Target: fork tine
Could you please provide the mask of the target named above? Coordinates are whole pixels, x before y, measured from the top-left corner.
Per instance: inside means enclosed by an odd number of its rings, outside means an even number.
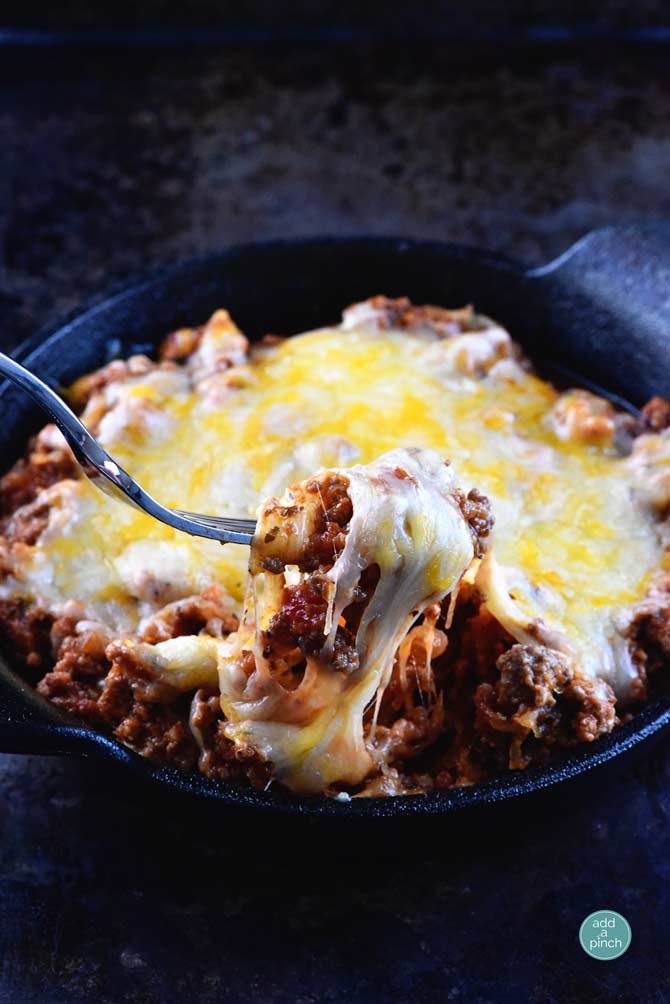
[[[181,516],[198,522],[209,523],[216,525],[244,525],[252,522],[233,518],[219,517],[208,514],[195,513],[188,511],[178,509],[173,511]]]
[[[226,527],[238,526],[244,529],[250,529],[256,526],[255,521],[224,517],[217,517],[206,514],[198,514],[176,510],[180,515],[198,522],[207,523],[218,526],[228,526]]]
[[[174,510],[174,512],[181,516],[199,524],[244,533],[254,533],[256,524],[255,521],[234,518],[222,517],[218,517],[205,514],[199,514],[188,511],[180,510]]]

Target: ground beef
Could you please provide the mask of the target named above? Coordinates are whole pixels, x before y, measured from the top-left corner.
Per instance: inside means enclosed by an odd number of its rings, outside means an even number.
[[[331,566],[344,548],[346,537],[346,530],[353,514],[353,508],[348,492],[348,480],[339,474],[329,473],[324,478],[308,481],[305,487],[307,494],[319,494],[319,509],[317,513],[314,533],[306,543],[305,552],[301,570],[308,571],[320,566]]]
[[[464,700],[469,700],[474,689],[482,682],[494,683],[498,675],[496,667],[497,660],[514,644],[514,640],[482,604],[482,597],[477,586],[465,583],[460,586],[452,623],[448,633],[449,641],[446,654],[446,666],[449,678],[445,681],[450,696],[446,706],[461,707]],[[445,601],[445,617],[448,610],[448,601]]]
[[[506,769],[508,758],[502,742],[497,746],[483,740],[475,725],[475,692],[482,683],[493,685],[498,678],[497,661],[515,642],[482,604],[481,592],[473,584],[462,583],[458,593],[458,600],[447,636],[446,651],[433,667],[438,691],[442,693],[445,712],[443,734],[438,738],[433,755],[425,767],[439,789],[481,782]],[[449,597],[443,603],[443,617],[448,623],[450,601]]]
[[[5,578],[12,574],[14,567],[14,562],[11,553],[11,549],[6,537],[0,535],[0,583]]]
[[[509,767],[522,767],[538,756],[542,758],[555,747],[569,747],[581,742],[588,742],[611,730],[616,723],[615,696],[608,684],[601,680],[583,678],[577,675],[562,654],[541,646],[515,645],[496,660],[500,678],[493,684],[484,683],[479,686],[474,696],[476,711],[476,730],[486,739],[498,744],[502,736],[509,745]]]
[[[639,672],[639,681],[634,698],[643,702],[648,696],[648,689],[654,693],[667,691],[670,686],[670,674],[668,670],[670,666],[670,575],[664,575],[661,581],[654,585],[645,601],[639,606],[630,626],[629,632],[633,660]]]
[[[666,606],[646,615],[640,623],[640,635],[649,661],[648,664],[654,672],[663,666],[667,667],[670,656],[670,609]]]
[[[488,697],[494,694],[495,709],[507,719],[541,709],[553,703],[553,695],[562,692],[573,677],[573,671],[564,655],[547,648],[516,645],[499,657],[496,664],[500,675],[494,688],[484,684],[478,692]],[[483,702],[487,708],[492,706],[491,702]]]
[[[201,770],[212,778],[263,787],[268,783],[272,768],[248,747],[238,747],[224,735],[225,722],[217,694],[199,690],[192,705],[192,695],[184,695],[157,677],[149,666],[139,658],[136,648],[118,639],[111,640],[103,625],[82,630],[81,611],[74,602],[64,616],[52,623],[51,617],[44,624],[41,644],[46,662],[54,650],[56,663],[37,685],[39,693],[60,709],[112,734],[121,742],[155,762],[190,770],[200,761]],[[147,624],[143,640],[156,642],[185,633],[206,632],[218,637],[237,627],[237,618],[230,612],[225,594],[215,587],[200,594],[169,605]],[[25,633],[25,646],[36,647],[37,611],[8,611],[0,607],[0,629],[10,623]]]
[[[205,326],[194,328],[180,328],[170,333],[159,346],[159,359],[180,362],[188,358],[198,348]]]
[[[190,722],[201,750],[199,763],[200,769],[210,777],[215,779],[228,780],[231,774],[235,773],[234,743],[224,735],[225,720],[222,714],[219,692],[201,687],[194,695],[191,707]]]
[[[130,712],[113,730],[115,737],[138,753],[160,764],[173,765],[184,770],[190,770],[196,765],[198,757],[198,749],[188,724],[188,706],[183,699],[177,707],[165,705],[150,705],[139,702],[134,702]]]
[[[222,637],[236,630],[239,624],[237,616],[232,612],[230,598],[219,588],[213,585],[202,593],[181,599],[169,604],[156,614],[147,622],[139,640],[153,644],[184,635],[194,635],[203,632],[214,637]]]
[[[56,659],[64,641],[77,633],[77,626],[79,622],[85,619],[85,607],[80,601],[70,600],[65,603],[60,616],[53,621],[50,634],[52,654]],[[102,625],[98,625],[102,638],[107,638],[107,629]]]
[[[610,401],[587,390],[577,388],[565,391],[557,399],[548,413],[547,418],[550,427],[559,440],[566,442],[578,442],[605,445],[611,444],[615,431],[616,410]]]
[[[400,766],[419,755],[436,742],[441,734],[444,727],[445,718],[442,702],[426,706],[416,706],[394,721],[390,726],[376,725],[374,732],[373,749],[383,750],[385,763],[395,766]]]
[[[263,655],[270,662],[274,673],[288,689],[297,686],[306,665],[305,656],[318,653],[323,649],[327,634],[326,624],[333,585],[323,574],[323,570],[330,569],[344,547],[348,525],[353,513],[347,478],[331,472],[308,481],[298,493],[295,506],[286,507],[276,503],[274,512],[283,520],[282,537],[277,538],[281,528],[272,526],[266,533],[265,545],[277,544],[277,552],[261,556],[260,563],[265,570],[280,576],[286,565],[296,565],[306,576],[294,585],[282,586],[281,604],[263,633]],[[359,594],[343,616],[343,622],[337,627],[328,661],[331,668],[347,673],[355,672],[360,667],[355,642],[355,630],[349,622],[349,613],[358,622],[360,616],[355,607],[364,607],[374,589],[374,585]],[[296,539],[296,546],[291,552],[293,534],[287,537],[286,530],[293,514],[308,508],[310,531],[307,541]],[[375,585],[378,578],[378,569],[374,569]]]
[[[101,701],[105,704],[105,688],[113,690],[117,681],[121,681],[131,689],[133,700],[151,704],[172,704],[180,694],[178,690],[160,678],[149,664],[141,656],[141,646],[121,639],[114,639],[106,646],[105,655],[112,667],[106,678]],[[118,697],[109,695],[111,708],[118,706]]]
[[[157,365],[145,355],[134,355],[125,360],[114,360],[103,367],[78,379],[72,386],[68,393],[68,399],[72,407],[78,411],[82,410],[91,398],[110,384],[128,379],[129,377],[142,375],[148,372]]]
[[[380,578],[380,567],[376,563],[363,570],[355,586],[352,603],[343,610],[342,615],[349,631],[353,634],[357,632],[364,612],[374,593]]]
[[[612,443],[617,453],[621,456],[629,456],[632,450],[635,438],[640,435],[643,430],[643,422],[639,416],[627,412],[617,411],[614,416],[614,431]]]
[[[51,500],[40,493],[36,499],[21,506],[3,522],[2,528],[7,537],[14,544],[34,545],[48,525],[51,506]]]
[[[0,478],[0,527],[4,518],[11,516],[20,508],[33,502],[42,490],[62,480],[77,477],[77,465],[71,452],[64,442],[59,442],[54,426],[46,426],[39,435],[31,440],[26,457],[18,460],[10,470]]]
[[[196,693],[192,702],[190,722],[193,730],[198,737],[200,749],[199,767],[202,773],[213,780],[235,783],[248,782],[254,787],[261,790],[267,787],[272,777],[272,764],[262,760],[258,753],[251,747],[237,745],[225,735],[225,721],[221,709],[219,693],[200,688]]]
[[[300,648],[304,652],[313,652],[322,647],[325,639],[325,626],[328,607],[328,584],[317,572],[294,586],[285,588],[281,609],[272,618],[266,632],[267,653],[266,657],[279,655],[284,651]]]
[[[655,396],[646,404],[642,411],[642,418],[645,431],[650,432],[657,433],[662,431],[670,426],[670,399],[664,399],[659,396]]]
[[[611,687],[602,679],[592,679],[576,676],[563,694],[563,708],[559,709],[562,717],[559,723],[561,730],[557,736],[558,745],[572,746],[577,743],[590,742],[612,731],[618,721],[616,713],[616,699]],[[567,743],[564,729],[567,724]]]
[[[295,586],[285,588],[281,609],[272,618],[264,637],[264,656],[272,662],[273,666],[281,671],[281,663],[286,661],[294,673],[304,664],[301,656],[321,651],[326,640],[326,618],[328,610],[328,593],[333,586],[316,572]],[[355,643],[355,633],[347,626],[339,625],[334,639],[332,655],[328,663],[334,669],[350,673],[358,669],[359,663]],[[293,685],[299,681],[295,677]]]
[[[394,298],[378,295],[362,303],[353,305],[345,311],[345,320],[350,311],[353,317],[357,311],[375,316],[379,329],[403,329],[409,331],[429,330],[440,337],[448,337],[476,328],[480,325],[471,305],[453,310],[431,305],[416,306],[406,297]]]
[[[51,664],[52,652],[50,633],[53,620],[53,616],[41,608],[33,606],[21,598],[0,599],[0,651],[14,665],[27,671],[31,679],[39,671],[43,671]]]
[[[486,548],[488,539],[495,521],[488,498],[474,487],[467,496],[459,489],[454,493],[456,497],[463,516],[468,523],[473,536],[476,557],[481,557]]]
[[[265,508],[265,520],[266,524],[275,513],[282,525],[273,526],[267,531],[264,541],[265,545],[273,545],[280,533],[279,543],[259,556],[259,565],[274,575],[284,571],[285,566],[295,564],[303,572],[312,572],[320,568],[330,569],[345,546],[347,528],[353,513],[352,504],[348,494],[349,480],[340,474],[329,472],[323,476],[309,480],[300,491],[305,493],[294,505],[284,505],[273,499]],[[297,538],[297,526],[294,522],[308,505],[310,510],[312,529],[308,538],[304,541]]]
[[[188,703],[173,689],[154,679],[145,666],[132,657],[132,652],[118,640],[109,644],[105,631],[90,629],[64,638],[60,645],[55,666],[38,684],[38,691],[63,711],[73,714],[96,726],[110,729],[117,738],[141,754],[161,763],[172,763],[186,769],[193,767],[197,759],[197,746],[188,725]]]
[[[63,638],[58,649],[56,661],[51,671],[47,673],[37,686],[38,692],[62,710],[76,715],[95,725],[107,724],[99,706],[103,681],[111,666],[105,652],[108,639],[103,631],[89,630],[78,634],[72,634]],[[59,635],[64,627],[61,623]]]

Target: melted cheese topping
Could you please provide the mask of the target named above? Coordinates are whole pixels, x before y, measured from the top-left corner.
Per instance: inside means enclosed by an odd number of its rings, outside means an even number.
[[[572,437],[550,417],[559,397],[556,390],[512,361],[509,335],[496,326],[442,340],[398,330],[379,330],[365,312],[351,315],[346,326],[318,330],[257,350],[249,362],[239,358],[233,371],[208,379],[206,389],[193,383],[183,368],[141,373],[108,388],[111,407],[99,427],[105,446],[163,504],[219,515],[253,516],[260,500],[322,468],[370,462],[387,450],[410,446],[428,447],[453,461],[466,489],[476,485],[491,501],[496,520],[491,559],[483,567],[480,581],[492,610],[516,637],[524,638],[539,621],[542,636],[572,654],[583,672],[607,679],[621,696],[633,672],[622,635],[663,559],[654,518],[633,498],[631,461],[617,456],[608,439]],[[0,591],[28,594],[53,610],[73,596],[82,601],[88,615],[122,631],[134,631],[141,619],[170,600],[218,582],[242,605],[248,551],[179,534],[99,494],[83,480],[54,486],[50,525],[36,547],[27,549]]]
[[[285,572],[273,575],[259,570],[249,581],[249,613],[237,634],[220,645],[219,677],[222,708],[227,719],[226,734],[240,744],[250,744],[273,764],[276,776],[295,792],[316,793],[334,783],[357,784],[373,768],[373,753],[364,740],[363,714],[376,695],[379,702],[390,677],[397,649],[412,625],[430,603],[438,602],[456,585],[473,558],[473,537],[452,492],[457,485],[455,472],[439,455],[427,450],[395,450],[366,466],[355,466],[345,471],[353,512],[343,550],[324,578],[332,587],[323,646],[315,653],[307,653],[305,673],[297,689],[286,689],[274,678],[266,655],[263,631],[280,608]],[[355,600],[362,572],[375,563],[379,568],[379,580],[358,627],[355,643],[358,666],[353,672],[332,666],[335,638],[343,611]],[[276,534],[276,499],[261,510],[250,566],[261,568],[268,530]],[[243,651],[254,651],[255,671],[247,678],[239,662]],[[279,500],[279,505],[292,506],[292,494]],[[285,519],[294,525],[294,514]]]

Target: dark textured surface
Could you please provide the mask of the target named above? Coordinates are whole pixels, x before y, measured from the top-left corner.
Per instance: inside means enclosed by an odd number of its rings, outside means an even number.
[[[667,214],[667,71],[662,60],[593,53],[584,63],[559,54],[471,52],[425,48],[401,53],[378,49],[213,53],[52,57],[35,54],[4,61],[1,105],[2,343],[4,347],[143,267],[241,240],[318,232],[396,232],[477,242],[534,262],[546,260],[592,226],[645,214]],[[557,812],[489,818],[481,837],[457,837],[437,825],[391,856],[392,831],[351,835],[319,857],[313,831],[297,832],[279,857],[271,824],[256,845],[229,845],[229,830],[243,823],[223,817],[190,821],[168,806],[149,805],[141,792],[107,794],[109,778],[74,761],[5,757],[0,765],[2,823],[0,905],[0,1000],[13,1002],[326,1001],[590,1002],[668,1002],[670,755],[667,742],[635,767],[627,767],[586,803],[567,799]],[[633,926],[633,945],[626,955],[610,964],[588,960],[577,944],[577,928],[586,914],[604,906],[621,911]]]
[[[634,5],[621,0],[533,0],[509,0],[504,4],[491,0],[472,0],[466,5],[456,0],[425,0],[419,5],[409,5],[398,0],[388,0],[383,4],[370,0],[365,4],[350,0],[268,0],[198,0],[179,5],[172,0],[119,0],[113,4],[98,0],[83,4],[77,0],[65,0],[57,5],[41,0],[25,0],[20,5],[10,0],[4,22],[5,26],[59,30],[68,29],[99,30],[110,27],[119,29],[178,28],[218,29],[233,33],[334,33],[350,35],[389,33],[474,36],[519,33],[525,30],[549,33],[552,29],[603,31],[634,29],[640,30],[668,25],[667,7],[658,0],[640,0]]]
[[[256,55],[238,50],[63,52],[56,57],[41,49],[2,54],[0,77],[9,78],[0,92],[0,327],[13,339],[146,267],[247,239],[327,233],[403,234],[475,243],[538,263],[558,253],[592,227],[645,214],[669,215],[667,108],[670,61],[647,50],[586,48],[579,63],[564,48],[500,52],[497,48],[422,46],[418,48],[374,46],[264,49]]]

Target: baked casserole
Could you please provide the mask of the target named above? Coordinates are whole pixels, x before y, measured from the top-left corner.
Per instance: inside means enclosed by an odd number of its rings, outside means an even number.
[[[341,324],[285,339],[271,335],[251,346],[223,309],[200,328],[176,330],[163,343],[157,361],[136,355],[78,379],[66,395],[104,447],[161,503],[204,513],[259,518],[252,549],[185,536],[101,495],[82,476],[58,429],[49,424],[30,442],[27,453],[0,479],[0,650],[49,701],[148,757],[225,782],[339,797],[417,793],[473,783],[549,758],[609,732],[667,685],[670,644],[670,404],[656,398],[637,416],[584,389],[559,390],[535,373],[505,329],[470,309],[448,310],[379,296],[345,310]]]

